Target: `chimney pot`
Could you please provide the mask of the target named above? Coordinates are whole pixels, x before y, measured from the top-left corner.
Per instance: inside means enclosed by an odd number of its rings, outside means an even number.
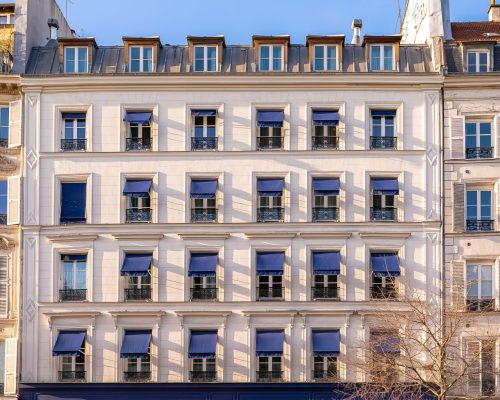
[[[51,18],[48,19],[48,24],[50,31],[50,40],[55,39],[53,40],[57,40],[57,32],[59,28],[59,24],[57,19]]]
[[[360,44],[361,33],[361,29],[363,25],[362,20],[360,19],[353,19],[352,24],[353,37],[352,38],[351,44]]]
[[[492,22],[500,22],[500,4],[496,4],[496,0],[491,0],[491,4],[489,7],[488,11],[489,21]]]

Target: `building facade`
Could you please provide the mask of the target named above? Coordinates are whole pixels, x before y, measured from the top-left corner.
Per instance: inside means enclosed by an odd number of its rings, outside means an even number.
[[[23,202],[23,341],[20,397],[24,399],[61,398],[78,391],[79,398],[142,397],[146,387],[150,398],[269,398],[320,399],[346,384],[367,381],[367,372],[353,367],[372,337],[382,330],[376,318],[381,309],[399,311],[405,298],[435,299],[439,294],[441,247],[441,98],[442,76],[434,61],[432,46],[401,44],[401,36],[364,36],[361,44],[346,44],[344,36],[309,36],[305,45],[292,45],[288,36],[253,36],[251,45],[228,46],[222,37],[188,37],[188,45],[164,46],[159,38],[123,38],[123,46],[99,47],[93,39],[59,38],[32,50],[23,78],[25,167]]]

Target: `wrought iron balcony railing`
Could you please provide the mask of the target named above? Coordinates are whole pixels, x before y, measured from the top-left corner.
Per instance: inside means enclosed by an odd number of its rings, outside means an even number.
[[[311,375],[313,380],[316,381],[330,382],[338,379],[338,374],[336,370],[332,370],[314,369]]]
[[[190,371],[189,374],[189,378],[190,382],[216,382],[217,378],[217,374],[216,371]]]
[[[370,216],[372,221],[397,221],[397,208],[395,207],[384,207],[376,208],[372,207],[371,210],[371,214]]]
[[[84,371],[58,371],[58,381],[61,382],[81,382],[86,380],[86,372]]]
[[[141,372],[133,371],[125,371],[123,374],[124,381],[129,382],[146,382],[151,380],[151,371],[139,371]]]
[[[190,297],[191,301],[210,301],[217,300],[218,296],[218,289],[216,288],[191,288],[190,294],[191,293]]]
[[[152,294],[152,289],[149,287],[143,287],[139,288],[128,288],[124,289],[124,295],[125,301],[146,301],[151,300]]]
[[[281,287],[276,286],[274,287],[264,286],[260,286],[258,287],[257,288],[257,300],[265,301],[274,300],[284,300],[284,287],[279,286]]]
[[[495,299],[491,298],[492,299],[467,299],[466,302],[466,307],[467,311],[473,312],[488,311],[494,311],[495,309]]]
[[[264,137],[261,136],[257,137],[257,150],[282,150],[283,148],[284,142],[283,137],[279,136],[270,136]]]
[[[283,371],[256,371],[256,374],[257,382],[283,382]]]
[[[210,150],[217,150],[218,148],[218,138],[216,137],[192,137],[191,140],[191,151]]]
[[[8,148],[8,138],[0,138],[0,148]]]
[[[152,209],[150,208],[130,208],[126,210],[126,223],[143,222],[151,222],[152,220]]]
[[[216,207],[209,207],[207,208],[192,208],[191,211],[191,222],[217,222],[218,210]]]
[[[466,222],[466,227],[467,231],[476,232],[493,231],[494,220],[472,220],[468,219]]]
[[[466,148],[466,159],[480,159],[493,158],[493,147],[476,147],[472,148]]]
[[[284,222],[284,207],[261,207],[257,209],[257,222]]]
[[[314,207],[312,210],[312,216],[313,222],[335,222],[339,220],[339,208],[337,207]]]
[[[339,146],[339,137],[335,136],[312,136],[312,149],[315,150],[322,150],[326,149],[331,150],[338,150]]]
[[[61,150],[64,151],[85,151],[86,149],[86,139],[61,139]]]
[[[87,297],[87,290],[85,289],[62,289],[64,290],[59,290],[59,301],[63,302],[66,301],[85,301]]]
[[[398,298],[398,293],[396,288],[394,287],[388,286],[384,287],[380,285],[376,285],[371,287],[371,299],[382,300],[394,300]]]
[[[333,287],[315,286],[317,287],[312,287],[312,299],[317,300],[340,300],[339,288],[337,287]]]
[[[0,225],[7,225],[7,214],[0,214]]]
[[[397,138],[395,137],[381,137],[371,136],[370,139],[370,148],[372,149],[379,150],[396,149],[397,147]]]
[[[126,138],[126,150],[129,151],[147,151],[151,150],[152,146],[152,142],[151,138]]]

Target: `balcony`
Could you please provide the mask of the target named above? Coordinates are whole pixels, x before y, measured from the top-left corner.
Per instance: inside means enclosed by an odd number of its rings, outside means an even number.
[[[283,137],[279,136],[266,136],[264,137],[257,137],[257,150],[282,150],[284,142]]]
[[[144,371],[136,372],[138,371],[131,372],[126,370],[123,374],[123,378],[125,382],[146,382],[151,380],[151,371]]]
[[[85,151],[86,149],[86,139],[61,139],[61,150],[64,151]]]
[[[370,149],[375,150],[393,150],[397,148],[397,138],[395,137],[379,137],[371,136],[370,139]]]
[[[484,159],[493,158],[493,147],[477,147],[473,148],[466,148],[466,159]]]
[[[0,148],[8,148],[8,138],[0,138]]]
[[[336,370],[332,370],[314,369],[311,374],[312,379],[316,382],[332,382],[337,380],[338,379],[338,375]]]
[[[7,225],[7,214],[0,214],[0,225]]]
[[[466,230],[472,232],[478,232],[493,231],[494,220],[467,220],[466,223]]]
[[[282,382],[283,382],[283,372],[281,371],[256,371],[256,378],[257,382],[277,383]]]
[[[396,288],[391,286],[385,287],[378,285],[371,287],[371,299],[376,300],[395,300],[398,298],[398,294]]]
[[[61,382],[84,382],[86,379],[86,372],[84,371],[58,371],[58,381]]]
[[[323,287],[317,286],[319,287],[312,287],[312,299],[315,300],[336,300],[336,301],[340,300],[339,288],[337,287]]]
[[[152,142],[151,138],[127,138],[126,141],[126,151],[150,151],[152,147]]]
[[[218,296],[218,289],[216,288],[191,288],[190,293],[190,300],[193,301],[213,301],[217,300]]]
[[[377,207],[379,208],[372,207],[371,210],[370,217],[371,221],[397,221],[397,208],[395,207]]]
[[[200,383],[205,382],[216,382],[217,378],[217,374],[216,371],[189,371],[189,381],[192,382]]]
[[[213,150],[217,150],[218,148],[218,138],[216,137],[192,137],[191,140],[191,150],[194,151]]]
[[[314,207],[312,210],[312,218],[313,222],[337,222],[339,219],[339,207]]]
[[[152,222],[152,209],[150,208],[131,208],[126,210],[126,222],[129,223],[133,223]]]
[[[262,222],[284,222],[284,207],[261,207],[257,209],[257,222],[261,223]]]
[[[495,300],[493,299],[467,299],[466,302],[466,307],[467,311],[471,312],[475,312],[494,311],[495,309]]]
[[[195,223],[196,222],[215,222],[217,221],[218,213],[218,209],[215,207],[210,207],[208,208],[192,208],[191,211],[191,222]]]
[[[281,286],[278,287],[260,286],[258,287],[257,288],[257,300],[262,301],[279,301],[284,300],[284,290],[285,288]]]
[[[60,302],[73,301],[73,302],[78,301],[85,301],[87,297],[87,290],[85,289],[65,289],[63,290],[59,290],[59,300]]]
[[[339,148],[339,138],[336,136],[312,136],[312,150],[338,150]]]
[[[125,301],[150,301],[152,296],[152,289],[149,287],[143,287],[141,288],[128,288],[124,289],[124,297]]]

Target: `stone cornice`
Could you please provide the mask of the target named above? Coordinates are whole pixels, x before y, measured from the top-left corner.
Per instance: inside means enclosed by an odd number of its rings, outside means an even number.
[[[65,242],[86,241],[94,241],[98,239],[99,235],[97,234],[92,235],[92,234],[80,234],[75,235],[47,235],[47,239],[52,242]]]
[[[249,239],[292,239],[296,237],[298,233],[285,231],[286,232],[269,232],[263,231],[261,232],[252,232],[244,233],[247,237]]]
[[[227,317],[232,314],[232,311],[173,311],[176,315],[184,318],[189,317]]]
[[[113,237],[117,240],[153,240],[158,241],[165,237],[164,236],[163,234],[137,234],[126,233],[122,234],[112,234]]]
[[[457,89],[474,89],[478,88],[489,89],[496,89],[500,88],[500,73],[489,73],[481,75],[477,75],[462,73],[458,73],[460,74],[446,75],[444,78],[444,90]]]
[[[178,235],[181,239],[186,240],[224,240],[228,239],[231,235],[228,233],[217,233],[204,232],[200,233],[179,233]]]
[[[407,239],[411,237],[411,232],[361,232],[360,231],[359,236],[364,239]]]
[[[301,235],[300,236],[305,239],[348,239],[352,237],[352,233],[350,232],[303,232],[299,234]]]

